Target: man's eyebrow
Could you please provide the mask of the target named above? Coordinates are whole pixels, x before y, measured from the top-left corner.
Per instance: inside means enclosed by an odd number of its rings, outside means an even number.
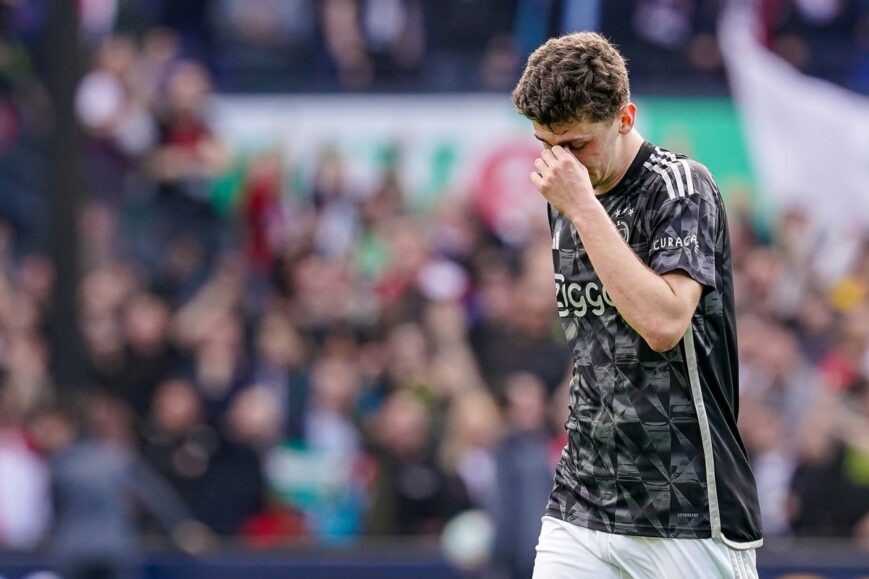
[[[587,139],[584,137],[575,137],[577,138],[565,139],[551,145],[554,146],[562,146],[565,144],[569,143],[586,141]],[[535,138],[540,141],[544,143],[549,144],[545,139],[534,133]]]

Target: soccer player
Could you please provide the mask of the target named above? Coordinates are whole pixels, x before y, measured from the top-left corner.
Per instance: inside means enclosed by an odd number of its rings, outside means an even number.
[[[616,48],[598,33],[583,32],[549,40],[532,54],[512,97],[518,111],[532,121],[534,134],[544,147],[531,175],[532,182],[548,202],[558,312],[574,357],[567,426],[568,441],[558,464],[537,547],[534,579],[757,578],[755,551],[762,543],[756,486],[737,426],[738,402],[737,349],[730,249],[725,211],[719,191],[707,169],[699,163],[646,142],[635,128],[637,107],[631,102],[625,61]]]

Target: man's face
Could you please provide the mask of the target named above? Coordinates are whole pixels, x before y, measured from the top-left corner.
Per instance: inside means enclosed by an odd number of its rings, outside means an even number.
[[[546,149],[559,145],[572,153],[588,170],[592,184],[595,188],[610,177],[617,166],[617,146],[621,121],[619,115],[611,121],[597,122],[577,121],[546,126],[532,121],[535,136]]]

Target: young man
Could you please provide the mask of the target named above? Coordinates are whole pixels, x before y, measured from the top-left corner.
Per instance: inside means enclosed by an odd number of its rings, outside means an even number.
[[[636,107],[631,101],[625,60],[607,40],[596,33],[582,32],[548,41],[531,55],[512,99],[520,113],[532,120],[534,133],[544,147],[530,178],[549,204],[558,312],[574,355],[567,443],[558,465],[537,548],[534,579],[757,578],[754,549],[762,544],[756,488],[744,445],[737,430],[738,396],[737,352],[730,250],[724,207],[716,185],[704,165],[646,142],[635,129]]]

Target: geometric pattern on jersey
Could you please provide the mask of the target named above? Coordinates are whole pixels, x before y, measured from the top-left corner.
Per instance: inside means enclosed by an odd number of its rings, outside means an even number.
[[[598,199],[635,254],[657,274],[682,269],[705,288],[685,341],[665,353],[654,352],[619,314],[593,268],[572,223],[550,207],[549,211],[558,313],[575,361],[569,396],[568,441],[559,460],[546,514],[586,527],[607,532],[656,537],[719,538],[738,548],[759,547],[761,536],[755,482],[736,425],[738,394],[733,296],[726,220],[719,192],[705,166],[645,142],[619,185]]]

